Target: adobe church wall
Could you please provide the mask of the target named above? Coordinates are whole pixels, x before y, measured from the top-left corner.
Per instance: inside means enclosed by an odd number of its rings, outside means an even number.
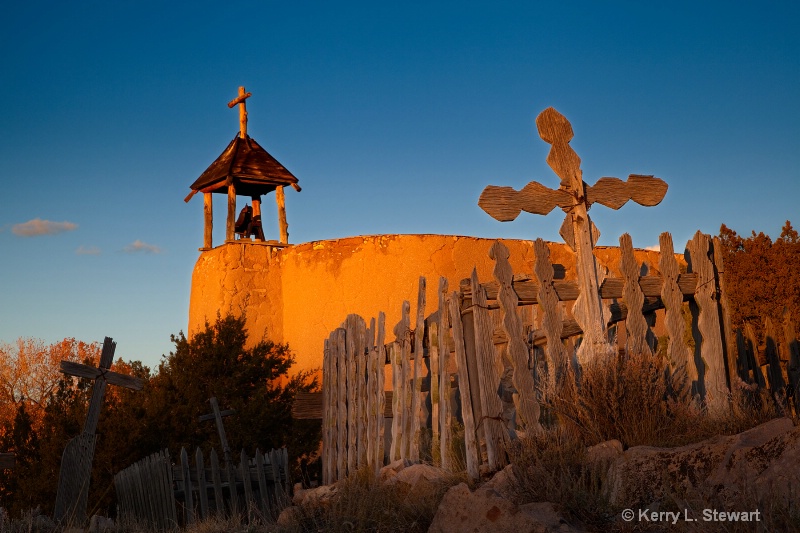
[[[263,337],[264,332],[254,328],[253,319],[257,317],[259,323],[269,324],[268,333],[273,341],[280,342],[283,318],[280,271],[279,267],[275,267],[276,260],[269,247],[238,241],[234,243],[227,243],[201,253],[194,267],[191,286],[188,327],[188,336],[192,336],[204,328],[206,321],[213,323],[218,315],[232,314],[239,316],[244,313],[248,318],[247,324],[251,340],[258,334]]]
[[[438,304],[439,276],[448,278],[449,291],[457,290],[461,281],[476,267],[480,281],[492,280],[493,263],[487,254],[495,239],[439,235],[373,235],[304,243],[270,251],[269,247],[246,242],[229,243],[201,253],[193,271],[188,328],[189,336],[202,329],[206,320],[213,322],[217,315],[246,313],[250,342],[254,343],[265,336],[276,342],[288,342],[297,359],[293,371],[322,367],[323,340],[351,313],[357,313],[368,320],[382,311],[386,313],[386,339],[393,339],[392,328],[399,321],[402,300],[410,300],[412,316],[416,311],[418,276],[426,276],[426,315],[435,310]],[[500,239],[511,251],[510,261],[515,273],[526,273],[533,276],[533,241]],[[552,264],[563,265],[564,278],[576,278],[573,253],[563,244],[549,243]],[[618,276],[619,253],[617,248],[598,247],[595,251],[599,261]],[[637,260],[657,267],[659,253],[636,249]]]

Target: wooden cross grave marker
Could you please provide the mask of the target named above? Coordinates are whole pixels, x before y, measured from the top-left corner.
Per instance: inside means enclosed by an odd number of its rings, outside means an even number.
[[[223,417],[231,416],[237,412],[231,409],[220,411],[216,396],[209,399],[212,409],[212,413],[199,416],[199,422],[211,420],[215,420],[222,447],[229,486],[235,482],[235,471],[230,448],[227,439],[223,421]],[[238,506],[238,498],[235,490],[231,488],[231,509],[234,514]]]
[[[217,399],[216,397],[211,397],[209,401],[212,407],[212,413],[199,416],[199,421],[201,422],[211,420],[215,420],[216,425],[222,446],[225,460],[228,465],[232,464],[232,460],[231,451],[228,444],[225,430],[222,418],[233,415],[237,412],[232,409],[220,411]]]
[[[68,361],[61,361],[60,370],[63,374],[95,380],[86,420],[82,433],[68,442],[63,453],[59,478],[59,482],[54,514],[55,521],[77,524],[82,524],[86,519],[89,483],[96,441],[96,431],[106,385],[111,384],[141,391],[143,385],[142,379],[109,371],[113,360],[116,344],[111,338],[105,337],[99,364],[97,368]]]
[[[553,190],[533,180],[519,191],[509,187],[487,186],[479,197],[479,206],[492,217],[502,222],[514,220],[522,210],[535,214],[546,215],[557,206],[567,214],[559,234],[575,252],[580,295],[573,308],[574,317],[583,331],[584,338],[577,353],[578,361],[583,364],[589,361],[593,354],[602,355],[611,353],[613,349],[607,341],[607,323],[599,293],[599,280],[597,263],[592,251],[600,234],[587,214],[593,203],[598,203],[616,210],[630,200],[644,206],[654,206],[660,203],[669,187],[664,181],[653,176],[631,174],[626,182],[614,177],[602,177],[591,187],[583,181],[579,155],[568,145],[574,135],[570,121],[550,106],[535,119],[540,138],[552,146],[546,162],[561,179],[560,187]]]

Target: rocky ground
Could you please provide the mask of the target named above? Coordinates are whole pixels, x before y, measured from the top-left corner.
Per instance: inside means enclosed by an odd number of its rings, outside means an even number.
[[[258,526],[228,522],[195,526],[186,533],[212,533],[232,531],[254,533],[308,531],[425,531],[441,533],[631,531],[800,531],[800,513],[796,507],[800,496],[800,429],[790,418],[778,418],[732,436],[718,436],[697,443],[673,448],[637,446],[624,450],[620,441],[608,441],[587,449],[583,459],[587,468],[601,472],[599,489],[604,511],[601,524],[585,522],[559,501],[530,501],[525,485],[538,482],[517,462],[475,484],[431,465],[397,460],[366,480],[347,480],[305,491],[296,485],[292,505],[284,510],[276,522]],[[47,517],[33,513],[25,521],[11,521],[0,515],[0,532],[50,532],[58,529]],[[95,533],[110,532],[143,533],[141,529],[116,525],[106,517],[94,516],[86,530],[73,528],[68,533]],[[353,519],[367,506],[383,506],[376,513],[388,515],[387,522],[368,527],[375,520],[370,516]],[[384,501],[373,497],[378,491],[390,495]],[[411,505],[404,516],[398,508]],[[337,512],[343,516],[330,518]]]
[[[733,436],[719,436],[694,444],[675,448],[635,447],[624,450],[618,441],[604,442],[587,450],[586,461],[598,465],[606,472],[603,494],[611,513],[608,525],[613,529],[625,529],[626,508],[634,512],[628,524],[636,530],[685,525],[692,520],[706,522],[705,509],[719,512],[707,522],[749,519],[766,525],[772,512],[790,512],[800,494],[800,429],[789,418],[779,418]],[[562,514],[557,503],[544,501],[528,502],[520,500],[520,479],[514,465],[510,465],[473,489],[464,481],[446,490],[428,531],[432,533],[476,533],[505,531],[524,532],[575,532],[595,529]],[[398,461],[382,469],[380,475],[383,484],[404,486],[409,493],[426,491],[426,485],[432,486],[453,478],[450,474],[430,465]],[[293,506],[285,510],[277,523],[290,527],[302,507],[327,505],[338,496],[339,483],[310,490],[296,489]]]

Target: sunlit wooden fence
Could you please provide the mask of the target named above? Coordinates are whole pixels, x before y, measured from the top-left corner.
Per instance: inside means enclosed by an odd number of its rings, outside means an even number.
[[[414,316],[409,302],[402,302],[401,319],[392,330],[395,339],[383,343],[383,313],[367,327],[364,319],[353,314],[325,340],[322,395],[302,395],[295,404],[295,417],[323,419],[323,483],[330,483],[365,465],[378,467],[396,459],[428,460],[449,469],[465,467],[470,476],[477,479],[481,469],[496,470],[505,464],[504,443],[515,431],[538,428],[541,403],[554,392],[568,365],[575,365],[575,351],[581,340],[581,328],[571,315],[580,290],[576,282],[558,278],[546,244],[539,239],[534,243],[535,263],[531,273],[514,273],[509,265],[507,248],[498,241],[489,252],[495,264],[492,280],[479,281],[475,272],[452,292],[442,277],[435,306],[426,305],[426,280],[421,278]],[[660,257],[657,276],[636,261],[630,236],[620,237],[620,277],[601,276],[599,286],[612,343],[623,353],[655,352],[664,353],[672,369],[684,371],[691,380],[693,393],[712,415],[729,408],[731,386],[771,389],[776,401],[791,409],[788,398],[797,387],[800,358],[793,324],[785,323],[783,339],[773,330],[766,343],[766,365],[760,365],[754,333],[731,331],[721,259],[711,238],[699,232],[686,244],[686,268],[676,260],[670,233],[660,235]],[[392,391],[384,391],[384,366],[389,367]],[[654,331],[658,311],[664,334],[659,341]]]

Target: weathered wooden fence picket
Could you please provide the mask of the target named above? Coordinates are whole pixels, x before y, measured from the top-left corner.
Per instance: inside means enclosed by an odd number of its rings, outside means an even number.
[[[383,343],[383,312],[376,341],[374,319],[368,329],[364,319],[352,314],[326,341],[321,407],[309,407],[319,396],[307,395],[300,401],[303,418],[323,418],[323,483],[330,483],[367,464],[377,468],[396,459],[428,460],[453,469],[452,456],[463,454],[468,474],[477,479],[482,469],[493,471],[505,465],[504,444],[519,429],[536,431],[539,427],[540,403],[555,393],[568,365],[577,365],[576,354],[583,333],[572,312],[580,293],[578,282],[555,278],[562,265],[551,265],[548,245],[539,239],[534,243],[535,261],[533,275],[512,273],[506,247],[498,241],[489,252],[495,263],[494,280],[480,283],[476,271],[450,293],[445,279],[440,280],[437,308],[426,317],[425,278],[421,278],[413,329],[410,302],[402,302],[400,322],[393,328],[394,340]],[[758,349],[752,332],[734,332],[730,329],[721,260],[712,238],[699,232],[687,243],[683,271],[674,254],[671,234],[660,235],[659,275],[641,275],[647,269],[636,260],[630,236],[620,237],[620,278],[604,275],[599,281],[599,294],[607,319],[609,344],[622,353],[655,352],[657,341],[654,329],[656,310],[662,318],[666,347],[661,347],[673,371],[684,371],[693,383],[693,392],[712,415],[729,408],[731,386],[739,380],[749,387],[767,387],[786,404],[786,391],[796,390],[800,365],[800,350],[793,322],[784,321],[784,339],[766,342],[766,366],[758,364]],[[384,405],[388,401],[392,407],[390,429],[382,436]],[[383,392],[383,365],[390,365],[392,391]],[[775,328],[768,324],[766,339],[777,339]],[[463,434],[463,444],[453,442],[454,429]],[[686,313],[691,313],[691,326],[687,325]],[[686,339],[693,338],[694,351]]]
[[[190,464],[189,457],[185,449],[181,449],[180,464],[172,464],[167,450],[152,455],[130,466],[116,475],[114,480],[121,520],[132,520],[160,531],[170,530],[179,525],[188,525],[211,516],[224,517],[240,514],[250,519],[254,513],[275,518],[289,502],[290,485],[287,450],[283,448],[263,454],[257,449],[254,458],[249,458],[242,449],[238,465],[226,464],[221,466],[216,451],[212,449],[207,463],[199,447],[194,456],[194,465]]]
[[[377,324],[373,318],[368,328],[363,319],[356,315],[349,315],[341,327],[336,329],[324,343],[323,373],[331,378],[323,381],[323,482],[328,483],[341,478],[363,466],[381,467],[383,463],[384,406],[385,402],[384,383],[384,365],[386,357],[384,343],[384,314],[380,313]]]

